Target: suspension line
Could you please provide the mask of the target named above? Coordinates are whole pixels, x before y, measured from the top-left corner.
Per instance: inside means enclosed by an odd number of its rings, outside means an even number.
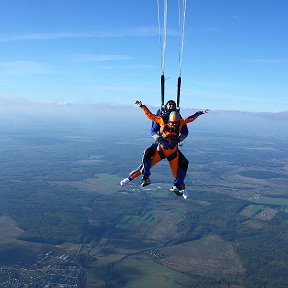
[[[181,4],[181,0],[178,0],[178,29],[179,57],[178,62],[179,60],[179,70],[177,86],[177,108],[180,109],[180,103],[181,85],[182,65],[183,56],[184,38],[185,27],[186,11],[186,0],[182,0],[182,6]]]
[[[166,46],[167,26],[167,20],[168,4],[168,0],[163,0],[164,6],[163,20],[163,24],[162,31],[161,30],[161,26],[160,21],[161,23],[160,10],[160,0],[157,0],[158,16],[158,22],[159,38],[159,42],[161,49],[161,104],[162,108],[164,106],[165,90],[165,58]]]

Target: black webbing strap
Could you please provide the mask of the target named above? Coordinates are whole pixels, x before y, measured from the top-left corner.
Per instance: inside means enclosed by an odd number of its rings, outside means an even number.
[[[164,105],[165,91],[165,77],[163,73],[161,76],[161,107],[165,106]]]
[[[177,108],[181,107],[180,106],[180,100],[181,86],[181,78],[179,75],[178,79],[177,88]]]

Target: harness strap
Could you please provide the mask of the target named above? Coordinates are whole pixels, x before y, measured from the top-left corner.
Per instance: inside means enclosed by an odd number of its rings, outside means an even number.
[[[169,162],[176,158],[178,154],[177,152],[179,151],[177,149],[176,151],[172,153],[172,154],[167,157],[167,159]]]
[[[158,151],[160,156],[161,160],[165,159],[165,155],[162,149],[162,148]]]

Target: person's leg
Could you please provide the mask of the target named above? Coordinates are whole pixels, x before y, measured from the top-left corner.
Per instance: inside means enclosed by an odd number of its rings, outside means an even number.
[[[163,159],[162,157],[161,159],[161,153],[158,152],[155,146],[154,154],[152,155],[150,155],[150,157],[147,161],[143,161],[143,165],[142,174],[143,174],[141,186],[142,187],[149,186],[147,185],[151,184],[151,181],[149,177],[151,174],[150,172],[150,168],[157,164],[157,163]],[[152,151],[152,149],[150,149],[150,154]],[[147,176],[148,174],[149,176]]]
[[[167,161],[168,159],[171,169],[172,173],[174,177],[173,185],[170,189],[170,191],[174,192],[175,194],[179,196],[183,196],[186,199],[188,196],[186,192],[185,194],[185,188],[184,179],[179,178],[181,179],[176,178],[179,176],[179,151],[177,146],[175,150],[168,156],[167,157]]]
[[[178,151],[176,150],[174,151],[168,156],[167,157],[167,161],[168,159],[169,163],[174,179],[176,179],[178,173],[179,161]]]
[[[143,164],[140,165],[134,170],[129,173],[128,177],[123,179],[123,180],[120,181],[120,186],[124,187],[125,186],[130,183],[130,182],[136,178],[141,175],[141,172],[140,172],[142,168]]]
[[[169,149],[165,150],[165,155],[169,163],[174,180],[173,184],[174,183],[176,178],[177,178],[179,167],[179,162],[178,147],[173,148],[175,149]]]
[[[143,166],[142,167],[141,171],[142,175],[146,177],[148,179],[151,174],[150,170],[152,161],[153,158],[157,147],[157,143],[153,144],[151,146],[144,150],[142,161]]]
[[[136,178],[142,174],[144,164],[142,162],[136,169],[130,172],[128,177],[124,179],[120,182],[120,185],[123,187]],[[155,149],[154,155],[153,155],[151,163],[149,163],[150,167],[149,170],[149,174],[150,172],[150,168],[154,166],[156,164],[161,160],[163,159],[158,151]],[[144,175],[143,176],[142,180],[144,180],[144,177],[150,178]],[[147,186],[149,184],[147,184],[143,186]],[[150,180],[150,182],[149,185],[151,182]]]
[[[180,150],[178,150],[178,167],[177,176],[176,176],[174,181],[173,184],[181,190],[185,189],[185,185],[184,180],[185,179],[188,168],[189,162]]]
[[[142,174],[144,176],[142,177],[148,178],[151,174],[150,170],[151,168],[153,158],[156,151],[157,145],[153,144],[151,146],[144,150],[142,159],[142,163],[134,170],[130,172],[129,177],[128,177],[130,180],[131,181]]]

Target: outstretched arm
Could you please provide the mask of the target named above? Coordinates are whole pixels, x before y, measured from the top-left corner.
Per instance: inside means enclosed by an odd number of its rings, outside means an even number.
[[[135,104],[140,107],[146,116],[146,117],[160,125],[161,125],[163,121],[161,116],[158,116],[152,113],[151,112],[145,105],[143,105],[141,101],[137,100],[136,100]]]
[[[206,110],[196,112],[196,113],[186,118],[181,119],[181,123],[183,120],[183,123],[187,124],[188,123],[195,121],[198,117],[204,114],[208,113],[209,110],[208,109],[204,109]]]

